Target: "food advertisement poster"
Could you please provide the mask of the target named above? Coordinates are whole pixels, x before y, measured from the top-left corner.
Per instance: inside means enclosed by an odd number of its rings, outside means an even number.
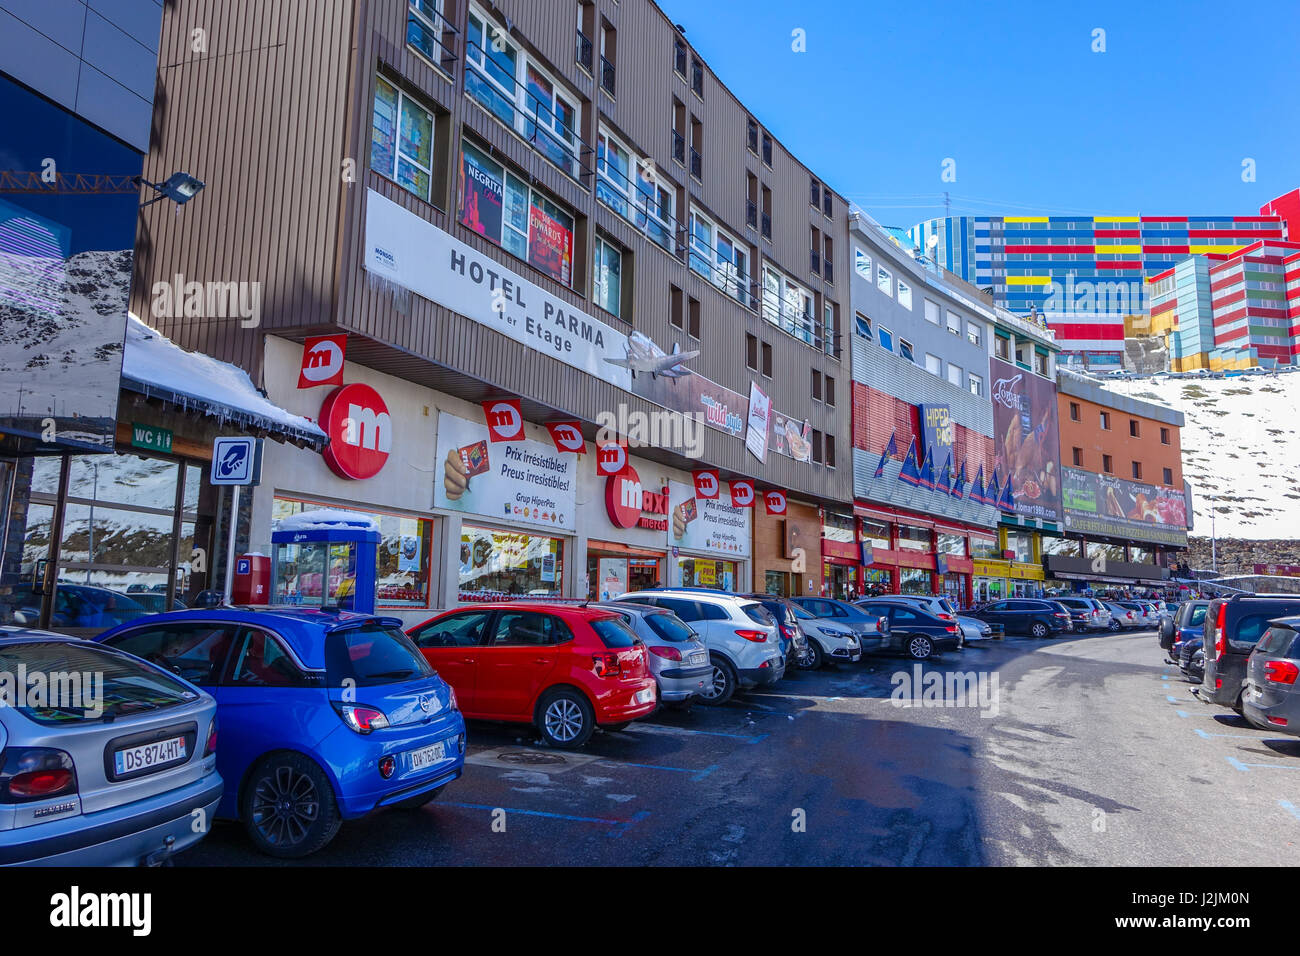
[[[437,457],[438,468],[434,481],[434,506],[516,524],[540,528],[572,531],[576,529],[577,456],[557,452],[553,445],[528,440],[490,443],[486,424],[472,422],[443,412],[438,418]]]
[[[696,498],[693,484],[669,481],[669,498],[671,513],[667,535],[669,546],[686,551],[697,551],[719,554],[734,558],[747,558],[751,551],[751,508],[733,508],[728,494],[715,499]]]
[[[1185,546],[1187,542],[1186,525],[1187,515],[1186,500],[1182,491],[1067,467],[1062,470],[1064,512],[1064,525],[1069,531],[1135,539],[1156,543]]]
[[[1002,481],[1011,480],[1016,514],[1058,523],[1062,517],[1058,414],[1055,383],[994,357],[990,362],[995,440],[995,466]]]
[[[811,424],[806,420],[798,420],[777,411],[772,410],[773,432],[771,446],[773,451],[784,456],[803,462],[811,462]]]

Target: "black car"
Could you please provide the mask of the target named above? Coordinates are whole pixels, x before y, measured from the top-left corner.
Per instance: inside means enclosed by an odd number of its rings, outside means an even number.
[[[869,599],[857,602],[871,616],[887,616],[890,624],[889,633],[879,649],[886,651],[906,653],[915,660],[927,659],[940,652],[959,649],[961,635],[960,628],[955,620],[944,620],[918,606],[912,606],[898,602],[873,601]]]
[[[1203,683],[1196,693],[1200,699],[1242,712],[1242,690],[1249,656],[1272,619],[1300,614],[1300,596],[1270,595],[1235,595],[1230,598],[1212,599],[1206,612],[1203,632],[1205,659]]]
[[[752,593],[739,595],[759,602],[771,613],[778,626],[781,637],[782,651],[791,662],[801,669],[812,669],[821,663],[813,656],[808,639],[798,622],[796,612],[792,603],[787,598],[767,593]]]
[[[1009,599],[992,603],[966,614],[992,624],[1000,624],[1006,634],[1024,634],[1037,638],[1044,638],[1050,635],[1070,630],[1068,614],[1058,602],[1035,599]]]
[[[1177,645],[1177,656],[1176,661],[1184,677],[1191,682],[1198,684],[1202,682],[1204,669],[1203,640],[1199,638],[1192,638]]]

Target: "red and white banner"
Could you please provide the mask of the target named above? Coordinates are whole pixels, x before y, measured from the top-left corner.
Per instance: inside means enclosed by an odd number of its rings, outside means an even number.
[[[692,472],[695,488],[696,498],[714,500],[718,498],[721,485],[718,470],[703,469]]]
[[[297,389],[303,389],[326,385],[340,386],[344,384],[344,367],[347,333],[326,336],[308,337],[304,342]]]
[[[561,452],[581,453],[585,452],[585,441],[582,434],[580,422],[574,421],[547,423],[546,427],[557,450]]]
[[[525,436],[520,402],[518,398],[488,400],[481,403],[485,416],[491,442],[514,441],[524,440]]]
[[[754,483],[749,480],[732,480],[730,484],[731,503],[734,508],[750,508],[754,506],[755,500],[755,494]]]
[[[764,500],[766,508],[767,515],[785,515],[787,511],[787,500],[784,492],[777,490],[767,490],[764,494]]]
[[[626,447],[614,442],[598,446],[595,458],[597,474],[604,477],[608,477],[620,474],[628,463],[628,456]]]

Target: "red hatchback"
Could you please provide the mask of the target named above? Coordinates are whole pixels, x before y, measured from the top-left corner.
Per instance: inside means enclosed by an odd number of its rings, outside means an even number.
[[[586,743],[598,725],[616,731],[634,719],[650,714],[656,707],[656,683],[647,666],[644,646],[613,610],[527,601],[477,605],[445,612],[407,631],[430,663],[455,692],[462,714],[470,718],[533,724],[550,745],[575,749]]]

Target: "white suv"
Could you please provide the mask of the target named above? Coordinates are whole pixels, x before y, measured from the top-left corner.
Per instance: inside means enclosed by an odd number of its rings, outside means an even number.
[[[730,699],[737,689],[774,683],[784,676],[786,662],[782,654],[779,629],[774,618],[759,602],[723,592],[688,588],[658,588],[628,593],[620,597],[620,601],[655,605],[671,610],[699,634],[709,650],[712,674],[700,696],[701,703],[719,705]]]

